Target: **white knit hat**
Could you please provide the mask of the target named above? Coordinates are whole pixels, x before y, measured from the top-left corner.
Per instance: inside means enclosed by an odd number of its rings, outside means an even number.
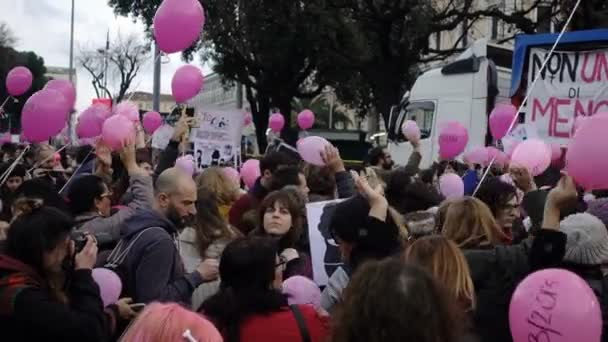
[[[564,261],[584,265],[599,265],[608,262],[608,232],[605,226],[599,218],[587,213],[580,213],[566,217],[560,224],[560,230],[567,235],[566,251]]]

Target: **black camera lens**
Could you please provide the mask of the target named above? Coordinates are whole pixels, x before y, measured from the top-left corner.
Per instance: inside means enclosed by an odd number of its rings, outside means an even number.
[[[74,242],[75,246],[75,253],[77,253],[81,252],[84,248],[87,242],[87,238],[85,234],[81,232],[75,232],[71,234],[71,238]]]

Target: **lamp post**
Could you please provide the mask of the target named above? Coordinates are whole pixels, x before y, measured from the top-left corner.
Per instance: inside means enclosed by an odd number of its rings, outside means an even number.
[[[73,85],[73,60],[74,38],[74,24],[75,4],[75,0],[71,0],[71,13],[70,34],[70,38],[69,61],[69,74],[68,79]],[[72,125],[73,107],[68,115],[68,133],[67,133],[70,143],[74,143],[73,124]]]

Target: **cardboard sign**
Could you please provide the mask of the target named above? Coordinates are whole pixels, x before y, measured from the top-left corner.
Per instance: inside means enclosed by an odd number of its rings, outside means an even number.
[[[338,267],[343,264],[337,244],[334,240],[330,232],[329,227],[336,204],[344,200],[334,200],[329,201],[310,203],[306,205],[308,228],[314,281],[321,286],[327,285],[328,279]]]

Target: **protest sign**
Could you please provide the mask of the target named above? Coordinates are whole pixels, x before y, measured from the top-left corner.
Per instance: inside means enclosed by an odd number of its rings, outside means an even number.
[[[333,200],[329,201],[310,203],[306,205],[311,257],[314,281],[321,286],[327,285],[328,279],[338,267],[342,265],[342,262],[339,249],[330,232],[329,226],[336,204],[343,200]]]
[[[164,124],[164,125],[157,129],[152,136],[152,147],[158,149],[162,150],[166,148],[174,132],[174,128],[168,124]]]
[[[540,138],[549,143],[558,143],[565,146],[574,131],[574,121],[577,116],[590,116],[600,112],[608,112],[608,49],[589,51],[556,51],[550,57],[546,67],[540,74],[539,80],[535,83],[534,88],[530,88],[534,79],[539,72],[543,62],[548,55],[549,51],[541,48],[530,49],[528,81],[528,89],[531,90],[527,106],[526,122],[533,123],[536,127]]]
[[[199,170],[216,165],[222,166],[235,165],[240,153],[241,134],[243,126],[243,111],[236,109],[232,110],[205,108],[197,111],[196,116],[198,127],[194,128],[191,133],[190,141],[194,143],[194,152],[195,164]]]

